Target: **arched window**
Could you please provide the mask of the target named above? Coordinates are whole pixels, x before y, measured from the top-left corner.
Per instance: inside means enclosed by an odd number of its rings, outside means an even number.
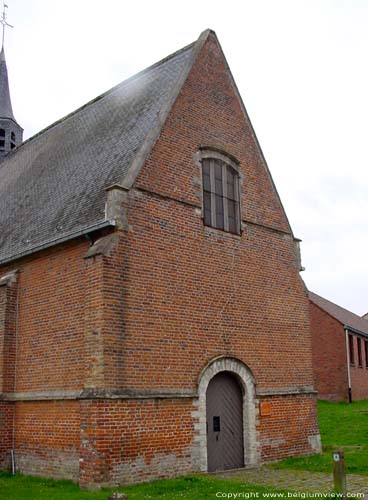
[[[212,153],[208,152],[202,156],[202,175],[203,197],[203,216],[205,225],[240,235],[240,208],[239,185],[239,175],[233,161],[227,159],[217,153]]]

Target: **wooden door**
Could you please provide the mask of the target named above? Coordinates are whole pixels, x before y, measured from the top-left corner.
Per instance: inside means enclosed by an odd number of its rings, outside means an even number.
[[[243,397],[242,390],[236,378],[228,372],[222,372],[213,377],[207,388],[206,399],[207,425],[207,445],[208,471],[226,470],[244,467],[243,427]]]

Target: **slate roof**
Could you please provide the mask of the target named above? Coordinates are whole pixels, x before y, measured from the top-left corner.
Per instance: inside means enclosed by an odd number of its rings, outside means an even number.
[[[178,83],[188,69],[196,44],[193,43],[125,81],[49,127],[25,142],[5,157],[0,163],[0,264],[15,258],[79,233],[87,232],[87,228],[110,224],[105,219],[105,189],[115,183],[121,183],[151,132],[157,125],[158,118],[163,109],[172,102]]]
[[[355,314],[348,310],[343,308],[332,302],[312,292],[309,292],[309,297],[312,302],[328,313],[344,325],[355,331],[368,335],[368,321]]]

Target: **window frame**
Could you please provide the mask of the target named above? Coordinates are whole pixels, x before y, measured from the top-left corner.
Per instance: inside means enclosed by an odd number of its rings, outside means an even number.
[[[215,229],[237,235],[241,235],[242,231],[241,208],[241,177],[239,169],[239,164],[232,158],[216,150],[208,149],[204,149],[200,151],[201,183],[202,209],[202,216],[203,222],[206,227],[211,227]],[[221,196],[223,207],[223,227],[218,227],[216,216],[216,196],[220,196],[216,192],[215,165],[221,163],[222,181],[222,189]],[[228,169],[233,172],[234,184],[234,198],[229,198],[227,190]],[[210,189],[205,189],[204,177],[203,173],[204,167],[204,160],[209,160],[210,180]],[[211,196],[211,203],[210,224],[205,221],[205,192]],[[235,207],[234,211],[235,227],[234,231],[229,228],[229,201],[233,201]]]

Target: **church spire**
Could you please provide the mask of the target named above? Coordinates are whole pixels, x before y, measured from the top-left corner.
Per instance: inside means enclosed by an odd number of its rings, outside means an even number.
[[[5,155],[17,146],[22,142],[23,130],[16,121],[13,113],[10,95],[8,76],[4,47],[5,27],[12,27],[6,20],[6,10],[7,6],[4,2],[4,6],[2,16],[0,20],[3,29],[2,38],[2,46],[0,56],[0,157]]]
[[[0,57],[0,119],[7,118],[12,119],[14,122],[15,120],[12,109],[9,87],[7,67],[6,62],[5,56],[4,45],[1,50]]]

